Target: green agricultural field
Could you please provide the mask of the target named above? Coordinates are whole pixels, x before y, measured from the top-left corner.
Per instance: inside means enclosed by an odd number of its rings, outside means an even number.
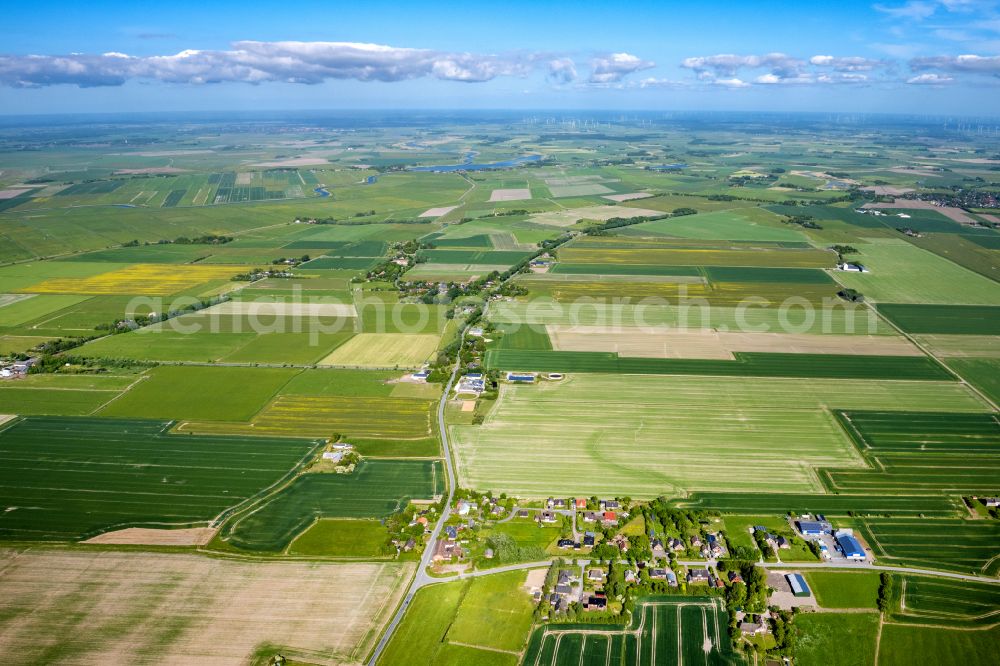
[[[947,365],[964,379],[981,391],[996,404],[1000,404],[1000,358],[955,358],[946,360]]]
[[[389,552],[388,533],[380,521],[369,519],[337,519],[325,518],[318,520],[291,543],[286,551],[291,555],[302,556],[356,557],[360,558],[384,556]]]
[[[619,275],[685,276],[700,277],[703,271],[698,267],[692,266],[669,266],[634,264],[603,264],[558,262],[551,269],[549,274],[582,275],[600,276]]]
[[[797,636],[795,652],[796,663],[805,666],[869,666],[876,663],[876,646],[879,629],[879,618],[876,612],[835,614],[831,613],[809,613],[798,615],[793,623]]]
[[[444,639],[453,621],[466,587],[465,583],[444,583],[423,588],[418,591],[401,623],[377,663],[381,666],[407,666],[416,665],[435,666],[439,663],[437,654],[444,648]],[[518,663],[515,657],[510,660],[511,665]]]
[[[541,350],[552,349],[551,341],[545,328],[541,326],[527,326],[508,325],[503,327],[504,332],[496,348],[503,349],[532,349]]]
[[[187,420],[226,421],[248,421],[300,370],[269,368],[160,366],[152,369],[143,380],[118,399],[101,410],[100,416]]]
[[[875,335],[896,334],[895,330],[868,308],[840,303],[834,306],[811,309],[811,314],[804,309],[794,308],[784,311],[777,307],[758,307],[740,308],[719,306],[703,307],[693,304],[688,307],[658,303],[587,303],[577,304],[503,302],[490,309],[489,318],[496,323],[572,326],[629,326],[695,328],[715,328],[734,331],[749,330],[764,332],[785,332],[809,334],[858,334]]]
[[[408,398],[382,398],[281,395],[258,413],[248,425],[233,432],[258,432],[281,436],[328,437],[335,433],[350,437],[377,439],[423,439],[432,435],[431,416],[432,401]],[[187,429],[206,432],[209,424],[192,423]],[[230,424],[222,424],[223,429],[230,428]]]
[[[45,379],[50,381],[40,382],[31,377],[15,382],[7,381],[0,383],[0,413],[27,415],[79,416],[90,414],[116,399],[134,378],[130,377],[124,384],[116,377],[97,377],[86,387],[81,387],[72,375],[54,375]]]
[[[807,241],[806,236],[791,225],[783,224],[778,216],[763,208],[742,208],[735,210],[719,211],[646,222],[626,228],[623,232],[626,235],[661,235],[681,238],[702,239],[713,239],[737,241]]]
[[[899,597],[895,608],[891,610],[890,618],[893,623],[902,623],[960,628],[989,628],[995,624],[1000,606],[1000,586],[995,581],[985,580],[981,582],[949,579],[936,577],[894,575],[894,581]]]
[[[523,646],[532,625],[532,613],[534,605],[530,596],[523,587],[526,576],[525,571],[513,571],[473,579],[468,585],[460,603],[456,617],[449,629],[446,638],[448,642],[490,649],[518,652]],[[484,631],[484,627],[491,627],[490,631]],[[504,620],[497,621],[498,616]]]
[[[856,246],[861,252],[850,259],[861,263],[871,271],[866,273],[835,272],[835,278],[843,285],[860,291],[868,300],[891,303],[926,303],[978,305],[1000,305],[1000,284],[945,259],[900,240],[873,240]]]
[[[222,512],[254,496],[280,480],[314,453],[318,443],[304,440],[233,437],[176,436],[165,433],[169,424],[153,421],[75,418],[26,418],[0,431],[0,502],[9,509],[0,516],[0,538],[23,540],[74,540],[109,530],[132,526],[179,527],[207,524]]]
[[[469,581],[445,583],[423,588],[417,594],[392,639],[378,662],[380,666],[410,665],[477,664],[515,666],[519,661],[520,652],[531,630],[533,603],[523,585],[526,575],[522,570],[477,578]],[[483,626],[489,626],[491,631],[484,631]]]
[[[225,524],[220,534],[225,541],[241,549],[257,551],[281,551],[316,520],[324,518],[382,518],[405,507],[410,499],[431,499],[443,490],[444,478],[438,461],[401,461],[379,460],[362,462],[351,474],[317,473],[299,476],[287,487],[246,511],[238,514]]]
[[[621,264],[645,264],[691,266],[733,266],[811,268],[829,268],[835,264],[836,257],[833,253],[822,250],[753,248],[749,249],[676,249],[660,248],[638,249],[595,248],[585,245],[571,245],[558,250],[558,260],[570,263]]]
[[[882,630],[879,653],[879,664],[883,666],[908,666],[913,663],[914,655],[919,655],[922,662],[944,666],[988,666],[996,663],[996,647],[1000,640],[1000,627],[971,631],[886,624]]]
[[[733,666],[746,663],[742,655],[733,650],[726,629],[726,615],[719,600],[691,597],[682,599],[653,597],[639,600],[629,628],[612,625],[542,625],[533,634],[522,662],[523,666],[595,664],[619,664],[623,666],[642,666],[660,663],[697,663],[709,666]]]
[[[990,493],[1000,482],[1000,423],[993,413],[969,414],[956,413],[895,411],[891,412],[849,411],[837,415],[844,428],[871,464],[871,468],[863,471],[829,470],[824,477],[832,491],[856,493],[915,494],[969,494]],[[974,458],[977,464],[969,466],[968,461]]]
[[[786,283],[805,285],[810,284],[834,284],[828,272],[817,269],[746,267],[710,266],[703,269],[706,277],[712,282]]]
[[[359,307],[363,333],[441,334],[448,320],[445,315],[448,308],[438,305],[383,303],[369,302]]]
[[[505,386],[482,426],[451,426],[462,485],[534,496],[606,493],[646,497],[700,490],[788,493],[823,490],[815,473],[822,467],[861,468],[864,460],[828,408],[881,405],[883,409],[917,408],[975,412],[983,410],[983,403],[961,384],[944,382],[877,381],[679,376],[576,374],[560,382],[545,382],[530,386]],[[741,476],[718,475],[717,459],[741,465]],[[792,507],[779,504],[777,510],[745,510],[738,513],[781,513]],[[512,432],[534,432],[531,438],[511,437]],[[571,476],[563,473],[568,464],[575,470]]]
[[[12,328],[35,320],[68,307],[87,301],[91,297],[85,296],[47,294],[35,295],[20,294],[14,295],[17,300],[0,305],[0,328]],[[1,300],[4,295],[0,295]]]
[[[879,586],[879,575],[875,573],[854,573],[810,571],[803,574],[819,605],[824,608],[864,608],[875,609]]]
[[[673,500],[672,504],[680,508],[701,509],[730,514],[781,514],[791,511],[798,514],[807,513],[822,513],[829,516],[874,515],[953,517],[961,514],[965,510],[960,499],[938,495],[903,496],[796,493],[772,493],[763,488],[757,492],[693,492],[686,498]]]
[[[1000,308],[986,306],[905,304],[885,303],[878,305],[878,311],[903,330],[909,333],[985,335],[1000,335]]]
[[[436,264],[471,264],[512,265],[516,264],[529,256],[529,252],[492,250],[488,251],[464,250],[452,250],[437,249],[433,250],[423,250],[420,255],[427,263]]]
[[[509,349],[488,350],[485,364],[489,369],[551,372],[686,375],[722,375],[756,377],[767,377],[863,379],[949,380],[953,377],[930,358],[921,356],[860,356],[824,354],[800,354],[753,352],[734,352],[734,360],[685,359],[624,357],[615,352],[591,352]]]
[[[894,517],[890,518],[864,518],[857,521],[860,532],[874,552],[876,558],[884,564],[940,569],[970,574],[995,576],[1000,568],[1000,551],[997,546],[1000,541],[1000,525],[995,521],[980,521],[957,519],[930,519]]]

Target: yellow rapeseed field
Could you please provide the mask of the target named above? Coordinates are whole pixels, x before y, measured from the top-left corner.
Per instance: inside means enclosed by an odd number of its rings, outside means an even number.
[[[170,295],[212,280],[228,279],[233,276],[248,271],[248,267],[228,265],[182,265],[160,264],[137,264],[125,268],[84,278],[52,278],[20,291],[31,293],[106,295]]]

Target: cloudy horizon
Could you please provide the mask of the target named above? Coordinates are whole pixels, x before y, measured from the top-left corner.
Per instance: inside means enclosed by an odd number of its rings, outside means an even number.
[[[844,3],[836,9],[788,8],[757,17],[749,16],[742,31],[736,16],[747,8],[713,8],[734,17],[724,25],[712,24],[705,9],[638,7],[635,17],[651,16],[624,35],[620,26],[600,21],[607,9],[580,7],[562,29],[539,39],[537,22],[558,7],[511,4],[509,16],[495,18],[495,30],[469,29],[481,22],[443,18],[442,12],[414,10],[377,2],[365,7],[335,7],[338,20],[328,28],[302,20],[301,39],[249,39],[245,36],[291,32],[284,19],[272,24],[267,15],[256,12],[219,24],[218,34],[205,35],[163,10],[140,12],[146,21],[137,24],[134,7],[96,2],[86,11],[67,5],[44,31],[32,32],[29,10],[7,23],[0,61],[0,101],[4,115],[69,111],[220,110],[251,105],[261,109],[384,108],[578,108],[806,110],[983,115],[995,115],[1000,97],[1000,2],[989,0],[911,0],[900,3]],[[434,23],[463,27],[470,35],[443,37],[422,27]],[[518,34],[504,29],[520,11],[533,22]],[[392,26],[372,27],[373,18],[390,10],[401,16]],[[204,9],[206,23],[216,23],[214,12],[226,15],[232,4]],[[352,39],[317,39],[318,31]],[[691,39],[698,25],[707,30],[702,39]]]

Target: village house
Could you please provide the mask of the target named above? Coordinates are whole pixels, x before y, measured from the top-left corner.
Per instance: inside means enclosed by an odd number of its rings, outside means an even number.
[[[451,539],[439,539],[436,545],[434,553],[432,557],[432,562],[439,562],[452,559],[453,557],[461,559],[464,554],[463,548]]]
[[[557,522],[557,516],[554,512],[548,511],[542,511],[539,515],[538,521],[542,523],[553,523]]]
[[[584,600],[583,605],[583,610],[604,610],[607,606],[607,599],[602,593],[594,593]]]
[[[753,636],[766,634],[767,630],[767,625],[763,623],[743,622],[739,626],[740,632],[744,635]]]
[[[574,501],[575,509],[586,509],[587,505],[587,500],[584,498],[576,498]]]
[[[604,511],[602,518],[602,522],[606,525],[612,526],[618,524],[618,518],[616,513],[612,511]]]
[[[708,569],[689,569],[686,579],[688,583],[708,583],[711,581],[712,577]]]

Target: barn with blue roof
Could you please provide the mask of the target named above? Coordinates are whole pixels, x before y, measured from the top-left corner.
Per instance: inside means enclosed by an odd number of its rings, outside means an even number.
[[[845,557],[854,560],[864,560],[866,557],[865,552],[859,541],[851,534],[839,531],[835,538]]]

